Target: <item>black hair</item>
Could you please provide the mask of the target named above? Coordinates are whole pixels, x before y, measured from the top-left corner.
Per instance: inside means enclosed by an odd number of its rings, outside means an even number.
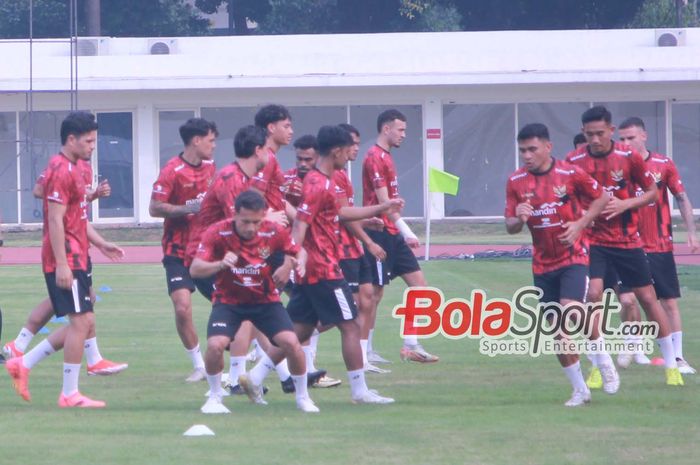
[[[339,126],[322,126],[319,130],[317,137],[320,156],[328,156],[334,148],[352,146],[353,142],[352,138],[349,132]]]
[[[549,141],[550,137],[549,132],[547,126],[541,123],[532,123],[526,125],[518,132],[517,137],[517,141],[522,141],[534,138]]]
[[[98,129],[98,125],[93,114],[85,111],[70,112],[62,122],[60,130],[61,144],[65,145],[69,136],[72,135],[79,137],[87,133],[94,131]]]
[[[587,143],[587,140],[584,135],[585,134],[579,133],[575,136],[574,135],[573,142],[574,148],[576,148],[579,144],[586,143]]]
[[[338,125],[338,126],[344,129],[349,132],[349,133],[354,134],[359,138],[360,137],[360,133],[358,129],[350,124],[346,123],[342,123]]]
[[[252,125],[248,125],[239,129],[235,135],[234,140],[234,151],[236,157],[245,159],[253,156],[257,147],[264,146],[266,141],[266,131],[262,128]]]
[[[581,120],[584,125],[591,122],[602,121],[611,124],[612,120],[612,116],[609,110],[605,107],[601,105],[597,105],[586,110],[582,115]]]
[[[643,121],[641,118],[637,117],[630,117],[626,119],[620,124],[620,125],[618,129],[626,129],[632,127],[638,127],[642,129],[643,130],[645,130],[645,126]]]
[[[179,132],[184,145],[189,145],[193,138],[197,136],[201,137],[205,137],[211,132],[218,137],[219,133],[215,123],[201,118],[190,118],[179,128]]]
[[[238,195],[235,200],[235,211],[239,212],[243,209],[254,211],[267,210],[267,204],[263,196],[259,192],[252,190],[246,190]]]
[[[394,109],[390,109],[384,111],[380,113],[377,119],[377,130],[380,134],[383,126],[387,123],[393,122],[395,120],[399,120],[405,122],[407,121],[406,116],[398,110]]]
[[[316,136],[309,134],[302,136],[295,140],[293,145],[295,149],[302,150],[315,149],[313,150],[318,151],[318,146]]]
[[[291,120],[291,115],[287,108],[281,105],[275,104],[270,104],[259,109],[255,116],[254,121],[255,125],[266,130],[269,124],[288,119]]]

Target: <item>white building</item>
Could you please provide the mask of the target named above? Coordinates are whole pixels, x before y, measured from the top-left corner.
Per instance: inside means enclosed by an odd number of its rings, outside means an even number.
[[[238,127],[251,123],[257,105],[280,102],[291,108],[296,136],[316,132],[321,124],[349,122],[360,129],[365,151],[374,141],[376,115],[383,109],[394,106],[407,114],[409,135],[396,154],[401,195],[407,199],[406,216],[423,217],[427,208],[427,167],[443,168],[462,177],[458,197],[435,195],[430,207],[433,218],[460,216],[497,217],[503,214],[505,177],[518,166],[515,138],[518,127],[534,121],[549,125],[557,154],[562,157],[571,147],[572,138],[580,129],[580,114],[593,103],[606,103],[617,122],[628,116],[641,116],[648,126],[651,148],[670,154],[677,163],[695,206],[700,206],[700,128],[700,29],[682,30],[679,47],[659,47],[655,30],[562,31],[224,37],[160,39],[136,38],[80,39],[95,42],[97,55],[78,57],[79,108],[96,112],[100,126],[98,148],[93,157],[95,171],[112,182],[113,194],[94,208],[95,222],[144,223],[156,221],[147,214],[151,188],[163,161],[181,150],[177,127],[193,115],[215,120],[221,131],[216,158],[220,167],[233,160],[232,137]],[[0,198],[3,223],[24,224],[41,221],[40,203],[31,197],[31,187],[50,155],[58,149],[58,128],[70,101],[66,93],[53,92],[71,88],[69,43],[40,42],[33,45],[32,78],[35,139],[31,152],[25,145],[28,93],[30,88],[29,43],[18,41],[0,42]],[[150,55],[154,41],[163,41],[170,49],[169,55]],[[293,165],[290,148],[279,154],[283,167]],[[356,190],[360,191],[359,163],[351,169]]]

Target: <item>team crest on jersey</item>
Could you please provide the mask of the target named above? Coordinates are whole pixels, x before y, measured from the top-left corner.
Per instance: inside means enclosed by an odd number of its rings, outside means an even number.
[[[563,186],[554,186],[553,189],[554,193],[557,197],[561,199],[567,196],[567,189],[565,185],[561,185]]]
[[[662,180],[662,176],[661,173],[657,172],[650,172],[650,173],[653,178],[655,183],[658,185],[660,184]]]
[[[622,169],[618,170],[611,170],[610,175],[611,173],[611,177],[614,181],[619,183],[619,182],[624,180],[624,173]]]
[[[258,253],[261,258],[265,260],[271,255],[271,252],[270,247],[264,246],[258,248]]]

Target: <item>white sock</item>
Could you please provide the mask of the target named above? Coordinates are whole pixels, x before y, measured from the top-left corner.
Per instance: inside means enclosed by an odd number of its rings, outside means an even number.
[[[682,331],[672,332],[671,335],[672,341],[674,349],[675,357],[684,360],[682,346]]]
[[[588,390],[588,389],[581,371],[580,362],[578,361],[573,364],[567,367],[562,367],[563,370],[570,382],[574,390],[580,391],[584,391]]]
[[[315,354],[317,352],[317,348],[320,335],[319,331],[316,329],[314,329],[309,339],[309,345],[313,350]]]
[[[309,346],[302,346],[305,355],[307,372],[308,374],[317,370],[314,363],[315,355],[315,351]]]
[[[364,366],[368,365],[368,354],[367,356],[368,350],[368,340],[364,339],[360,339],[360,343],[362,351],[363,363]]]
[[[404,346],[409,347],[414,347],[418,345],[418,341],[417,336],[413,335],[414,336],[404,336]]]
[[[295,388],[295,396],[297,400],[302,399],[308,397],[307,378],[307,374],[305,373],[302,375],[291,375]]]
[[[214,375],[211,375],[207,373],[206,378],[210,389],[210,393],[209,397],[217,396],[221,396],[222,389],[221,385],[222,371]]]
[[[256,359],[260,359],[263,356],[264,352],[257,340],[258,339],[253,339],[252,344],[253,342],[254,350],[255,348]]]
[[[349,371],[347,373],[350,385],[352,398],[357,398],[363,396],[368,390],[365,379],[364,369],[357,370]]]
[[[283,359],[275,368],[275,369],[277,373],[280,380],[280,381],[284,381],[288,379],[291,375],[291,374],[288,368],[287,359]]]
[[[595,341],[596,348],[596,352],[595,356],[597,361],[597,366],[613,366],[613,361],[611,357],[605,349],[604,339],[601,337]]]
[[[81,366],[81,364],[74,364],[64,363],[63,365],[64,369],[63,374],[63,389],[62,391],[64,396],[69,396],[73,394],[78,391],[78,383]]]
[[[199,344],[197,344],[194,348],[190,349],[185,349],[187,353],[190,358],[194,368],[203,370],[205,365],[204,363]]]
[[[673,345],[672,336],[671,335],[661,338],[657,338],[657,344],[659,345],[660,351],[664,360],[664,364],[666,368],[677,368],[677,364],[675,358],[675,353]]]
[[[48,339],[45,339],[30,351],[25,354],[22,358],[22,362],[25,368],[31,369],[38,363],[42,360],[55,352],[55,350],[49,342]]]
[[[275,369],[275,365],[266,353],[263,353],[261,358],[254,368],[249,371],[248,376],[251,382],[256,385],[261,385],[269,372]]]
[[[594,368],[598,368],[597,354],[588,353],[586,355],[588,359],[591,363]]]
[[[239,376],[246,373],[246,356],[230,356],[230,362],[229,381],[232,386],[238,384],[238,380]]]
[[[368,352],[373,352],[373,345],[372,341],[373,341],[374,328],[373,328],[369,330],[368,341]]]
[[[18,350],[22,352],[26,352],[26,350],[35,335],[30,331],[27,328],[23,327],[14,341],[15,346]]]
[[[100,353],[97,343],[96,336],[90,339],[86,339],[84,347],[84,350],[88,365],[89,366],[95,365],[100,362],[103,358]]]

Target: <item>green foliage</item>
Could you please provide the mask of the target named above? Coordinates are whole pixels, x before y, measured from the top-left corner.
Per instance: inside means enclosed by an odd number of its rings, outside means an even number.
[[[666,28],[678,26],[677,19],[676,0],[645,0],[642,6],[627,26],[631,28]],[[698,15],[698,4],[691,0],[688,4],[681,7],[681,27],[696,27],[700,26],[700,19]]]

